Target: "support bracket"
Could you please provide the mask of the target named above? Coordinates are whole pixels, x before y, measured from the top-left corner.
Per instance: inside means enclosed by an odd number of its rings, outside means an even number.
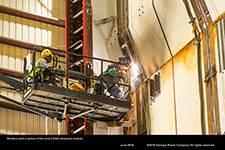
[[[206,70],[205,76],[205,78],[204,82],[206,83],[207,82],[217,74],[216,66],[215,65],[211,66],[212,73],[210,75],[209,68],[207,72]]]

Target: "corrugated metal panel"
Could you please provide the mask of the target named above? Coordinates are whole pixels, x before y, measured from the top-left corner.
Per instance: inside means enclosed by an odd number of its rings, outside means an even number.
[[[0,12],[0,36],[3,36],[19,40],[42,45],[49,46],[54,46],[57,48],[64,49],[65,41],[65,28],[47,24],[6,14]],[[21,112],[0,108],[0,133],[9,134],[45,134],[45,119],[44,117],[28,113]],[[9,0],[0,0],[0,4],[5,6],[33,13],[40,15],[52,17],[60,19],[65,20],[65,0]],[[18,71],[23,71],[23,58],[28,54],[30,50],[20,48],[0,43],[0,67],[2,67]],[[0,90],[0,94],[7,96],[18,101],[22,101],[21,95],[16,93]],[[54,121],[49,119],[48,122],[49,134],[57,134],[58,130],[57,128],[58,124]],[[65,132],[65,127],[62,122],[61,127],[61,133],[64,134]],[[39,59],[40,54],[36,55]],[[0,86],[4,84],[0,82]]]
[[[45,121],[45,117],[38,115],[24,112],[13,110],[2,108],[0,108],[0,134],[14,134],[18,135],[23,134],[21,135],[28,134],[35,134],[44,135],[46,130]],[[61,135],[66,134],[66,126],[65,121],[61,122],[60,125],[60,133],[58,133],[58,122],[55,121],[51,119],[48,119],[48,134],[59,134]]]
[[[0,13],[0,36],[3,36],[15,39],[33,43],[38,44],[49,46],[60,46],[60,49],[65,48],[60,45],[65,45],[65,29],[60,27],[51,25],[44,23],[34,21],[6,14]],[[64,0],[48,0],[30,0],[32,1],[26,0],[10,0],[12,1],[4,0],[0,0],[0,5],[2,5],[41,15],[53,17],[61,19],[65,19],[65,4]],[[3,44],[0,44],[0,67],[7,68],[23,72],[23,58],[28,54],[29,50]],[[9,97],[16,100],[21,101],[21,96],[18,94],[9,92],[1,91],[0,89],[0,93]],[[38,58],[41,56],[38,54]]]

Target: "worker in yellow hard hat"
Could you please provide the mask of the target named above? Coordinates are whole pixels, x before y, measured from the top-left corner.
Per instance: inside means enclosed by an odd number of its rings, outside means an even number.
[[[84,87],[80,84],[78,83],[74,83],[68,87],[70,88],[68,89],[77,91],[81,92],[85,92],[85,91]],[[66,89],[68,88],[65,86],[61,86]]]
[[[53,56],[52,52],[48,49],[44,49],[41,54],[41,58],[38,60],[37,61],[35,64],[35,76],[36,76],[40,75],[40,73],[42,69],[46,69],[49,68],[48,63],[50,63],[52,60],[52,56]],[[33,83],[34,71],[34,69],[30,74],[28,78],[27,79],[28,83]],[[37,81],[41,79],[37,78],[36,77]]]
[[[43,58],[48,62],[46,63],[50,63],[52,59],[53,54],[52,53],[49,49],[46,49],[42,51],[41,56]]]

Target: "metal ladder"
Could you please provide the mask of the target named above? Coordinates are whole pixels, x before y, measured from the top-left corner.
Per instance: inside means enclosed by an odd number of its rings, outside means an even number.
[[[85,41],[86,40],[84,36],[85,32],[84,30],[86,27],[85,23],[86,21],[85,13],[86,11],[85,4],[85,0],[67,0],[67,6],[66,23],[67,41],[67,48],[68,52],[71,52],[82,55],[87,55],[85,46],[84,45],[86,44]],[[82,57],[70,56],[69,57],[67,60],[69,60],[70,63],[75,64],[69,66],[69,70],[76,71],[86,74],[86,68],[82,70],[82,69],[76,66],[79,64],[86,65],[87,63],[87,59],[83,59]],[[69,124],[75,127],[75,124],[81,124],[83,123],[81,119],[76,119],[74,118],[73,120],[69,119],[68,125]],[[66,114],[66,112],[63,113]],[[70,132],[69,132],[70,134],[72,133]]]
[[[83,55],[84,54],[83,50],[84,42],[84,36],[83,38],[84,32],[84,16],[83,0],[67,0],[67,31],[66,31],[68,35],[68,52],[74,52],[74,53]],[[70,57],[69,58],[69,62],[72,63],[84,63],[81,57],[76,57],[72,56]],[[80,70],[80,68],[71,65],[70,68],[70,70],[83,72],[83,70]]]

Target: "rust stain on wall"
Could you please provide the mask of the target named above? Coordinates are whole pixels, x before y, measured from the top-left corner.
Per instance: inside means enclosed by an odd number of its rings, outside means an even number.
[[[189,61],[193,59],[193,57],[196,57],[196,46],[194,45],[195,41],[196,40],[193,40],[191,41],[178,52],[174,57],[174,61],[181,62],[183,62],[183,64],[186,70],[187,69],[192,70],[193,68],[197,68],[197,62],[195,61]]]
[[[217,79],[217,73],[216,62],[215,49],[216,51],[215,45],[215,41],[217,34],[216,29],[216,25],[215,25],[217,21],[216,21],[209,23],[209,29],[208,33],[209,38],[209,42],[208,44],[207,42],[206,35],[207,37],[207,30],[204,30],[203,33],[203,40],[202,44],[204,57],[204,61],[205,73],[204,72],[205,77],[206,97],[207,112],[208,124],[208,134],[220,134],[220,124],[219,109],[218,98]],[[225,15],[223,14],[216,19],[220,19],[220,18]],[[209,47],[210,54],[206,51]],[[211,62],[208,62],[208,58],[210,58]],[[208,45],[208,47],[207,48],[207,43]],[[210,71],[211,68],[211,73]]]

